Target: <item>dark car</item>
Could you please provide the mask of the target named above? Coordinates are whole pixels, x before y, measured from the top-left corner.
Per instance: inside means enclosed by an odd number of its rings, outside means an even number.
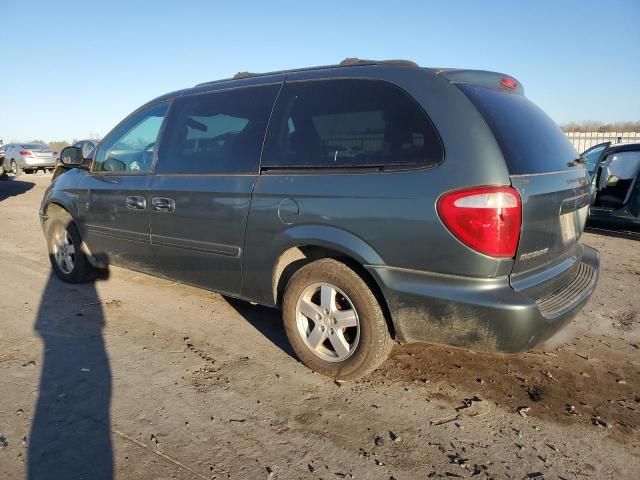
[[[590,216],[590,223],[603,223],[632,228],[640,226],[640,144],[638,143],[612,145],[609,141],[590,148],[582,154],[591,177],[592,193]]]
[[[99,141],[98,139],[87,139],[81,140],[75,142],[72,146],[76,147],[81,149],[84,157],[87,158],[93,150],[98,145]]]
[[[76,147],[63,150],[62,160],[69,169],[46,190],[40,213],[54,271],[64,281],[83,282],[110,263],[187,283],[282,310],[286,332],[296,354],[310,368],[337,379],[353,379],[375,369],[388,355],[395,342],[431,341],[476,349],[513,352],[527,350],[552,336],[580,310],[595,288],[599,267],[599,252],[580,243],[589,205],[589,177],[571,144],[553,121],[525,97],[520,82],[507,75],[483,71],[420,68],[412,62],[347,60],[340,65],[262,74],[239,74],[233,79],[206,83],[162,96],[136,110],[105,137],[87,160]]]

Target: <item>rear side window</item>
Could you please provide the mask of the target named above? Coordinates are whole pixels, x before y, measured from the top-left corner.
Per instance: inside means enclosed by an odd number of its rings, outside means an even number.
[[[187,96],[175,100],[160,147],[156,173],[211,174],[230,174],[257,173],[260,154],[269,117],[280,85],[270,85]]]
[[[457,84],[482,114],[492,131],[503,153],[509,172],[513,175],[542,173],[566,170],[574,168],[568,165],[579,156],[565,134],[542,110],[522,95],[471,84]]]
[[[262,164],[263,168],[400,167],[429,166],[442,160],[443,152],[439,138],[429,119],[419,105],[407,94],[397,87],[382,81],[348,79],[344,80],[324,80],[287,83],[278,100],[267,138]]]

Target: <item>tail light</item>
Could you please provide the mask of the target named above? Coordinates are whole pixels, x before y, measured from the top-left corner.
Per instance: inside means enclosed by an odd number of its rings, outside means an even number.
[[[516,89],[518,85],[518,84],[515,79],[512,78],[507,76],[503,76],[500,81],[500,84],[505,87],[509,89]]]
[[[31,156],[32,154],[31,152],[26,150],[23,150],[19,152],[20,156]]]
[[[499,187],[475,187],[467,189],[453,191],[445,194],[437,201],[437,211],[443,223],[458,240],[476,251],[491,256],[505,258],[511,258],[515,256],[517,250],[521,226],[521,200],[517,190],[511,187],[501,186]]]
[[[53,151],[52,154],[52,156],[57,156],[58,154],[58,152],[57,151]]]

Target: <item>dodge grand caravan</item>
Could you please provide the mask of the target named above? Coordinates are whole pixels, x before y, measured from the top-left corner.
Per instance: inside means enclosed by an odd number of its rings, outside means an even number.
[[[190,284],[282,310],[285,330],[296,354],[310,368],[337,379],[353,379],[372,371],[386,359],[394,342],[430,341],[481,350],[513,352],[528,350],[556,333],[583,307],[595,288],[599,266],[599,252],[580,243],[589,205],[589,178],[582,160],[552,120],[524,96],[522,85],[511,76],[485,71],[421,68],[408,61],[365,61],[350,58],[338,65],[263,74],[238,73],[233,79],[205,83],[156,98],[131,114],[109,133],[87,159],[77,147],[65,148],[61,159],[67,171],[55,179],[43,198],[40,214],[54,272],[66,282],[90,281],[100,269],[113,264]]]

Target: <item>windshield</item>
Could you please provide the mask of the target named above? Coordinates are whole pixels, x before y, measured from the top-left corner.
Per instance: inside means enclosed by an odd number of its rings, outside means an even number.
[[[465,93],[484,117],[499,144],[511,175],[544,173],[574,169],[572,162],[578,158],[578,154],[566,136],[550,117],[528,99],[521,95],[471,84],[458,84],[457,86]]]

